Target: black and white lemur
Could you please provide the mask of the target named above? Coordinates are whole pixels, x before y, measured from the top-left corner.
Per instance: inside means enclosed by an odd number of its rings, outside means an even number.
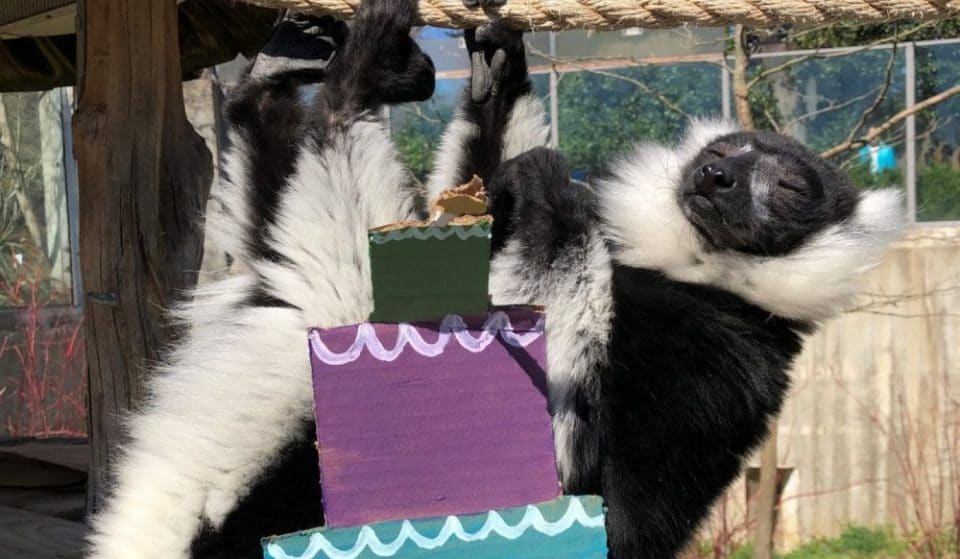
[[[560,154],[544,148],[549,136],[540,100],[532,93],[520,34],[489,26],[466,33],[474,73],[457,116],[446,131],[428,188],[432,194],[479,174],[487,180],[494,219],[491,295],[496,304],[537,303],[547,306],[549,388],[562,482],[570,493],[602,493],[607,504],[611,558],[672,557],[693,534],[715,498],[732,481],[783,402],[791,362],[814,324],[838,312],[855,291],[857,275],[874,263],[901,225],[900,199],[891,191],[860,192],[837,170],[787,137],[766,133],[743,133],[724,123],[696,122],[679,146],[645,145],[611,165],[609,175],[585,187],[573,184]],[[239,274],[200,289],[180,314],[188,333],[151,382],[151,399],[129,422],[131,441],[122,452],[112,496],[94,521],[91,558],[257,557],[259,536],[305,528],[320,523],[315,454],[310,444],[311,392],[305,328],[361,322],[372,307],[365,231],[370,227],[418,215],[418,193],[411,187],[379,114],[381,104],[425,99],[433,91],[433,65],[409,38],[415,0],[365,0],[350,31],[329,20],[289,17],[229,103],[232,142],[221,212],[209,217],[236,263]]]

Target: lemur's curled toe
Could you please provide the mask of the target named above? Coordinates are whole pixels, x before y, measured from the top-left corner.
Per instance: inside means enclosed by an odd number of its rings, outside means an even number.
[[[483,103],[495,96],[505,84],[523,82],[527,72],[522,32],[510,29],[500,22],[493,22],[474,29],[467,29],[464,34],[466,45],[471,58],[472,75],[471,88],[471,99],[476,103]]]

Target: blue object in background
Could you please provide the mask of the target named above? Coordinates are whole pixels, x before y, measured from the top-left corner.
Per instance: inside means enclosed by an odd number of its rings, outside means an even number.
[[[870,165],[870,169],[873,174],[878,174],[888,169],[895,169],[897,165],[894,148],[884,143],[880,143],[875,145],[869,145],[862,148],[859,153],[859,162]]]

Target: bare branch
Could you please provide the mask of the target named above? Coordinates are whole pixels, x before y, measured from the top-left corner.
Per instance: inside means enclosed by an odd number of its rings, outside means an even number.
[[[892,73],[897,54],[896,44],[894,44],[884,72],[884,78],[882,82],[878,93],[873,102],[861,114],[858,120],[849,133],[845,141],[852,142],[859,134],[868,119],[880,106],[885,98],[890,86],[892,79]]]
[[[734,70],[732,76],[733,91],[737,118],[741,126],[748,131],[754,129],[754,125],[749,98],[749,89],[746,79],[749,62],[749,58],[744,47],[745,28],[742,24],[735,27],[733,42],[734,46]]]
[[[835,100],[829,100],[826,106],[816,110],[801,114],[788,121],[784,125],[784,129],[788,130],[792,127],[801,122],[825,113],[836,111],[857,103],[876,93],[880,87],[878,87],[862,95],[850,98],[838,104]]]
[[[817,49],[814,53],[790,59],[782,64],[764,70],[760,72],[746,84],[746,88],[749,90],[756,86],[761,81],[772,75],[786,70],[794,66],[813,59],[822,58]]]
[[[678,105],[662,93],[644,82],[624,75],[597,68],[593,68],[586,64],[578,64],[570,61],[574,59],[560,59],[551,55],[530,47],[531,52],[537,56],[545,59],[555,64],[563,63],[575,67],[582,71],[623,81],[635,85],[637,88],[653,97],[662,105],[667,109],[687,119],[691,118],[690,114],[686,112]],[[637,66],[642,66],[647,65],[638,63]]]
[[[897,31],[892,35],[875,40],[858,48],[837,53],[822,53],[819,47],[809,54],[796,58],[791,59],[780,65],[762,71],[748,83],[748,88],[752,88],[758,83],[771,75],[788,69],[798,64],[814,59],[821,59],[851,56],[867,51],[884,44],[893,43],[895,51],[896,44],[923,30],[932,26],[936,22],[927,22],[901,33]]]
[[[669,110],[685,118],[689,119],[691,115],[682,110],[679,106],[660,92],[654,89],[644,82],[619,74],[602,70],[585,70],[588,72],[599,75],[621,80],[632,84],[642,91],[652,96],[662,105]]]
[[[864,137],[856,141],[845,141],[822,152],[821,157],[830,158],[852,149],[858,148],[875,140],[891,128],[913,115],[936,105],[960,93],[960,85],[957,85],[938,94],[932,96],[898,113],[877,126],[870,129]]]

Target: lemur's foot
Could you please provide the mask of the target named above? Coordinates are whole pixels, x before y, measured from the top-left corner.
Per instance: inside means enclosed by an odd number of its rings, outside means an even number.
[[[276,26],[267,42],[258,54],[250,71],[251,77],[277,77],[283,75],[295,76],[308,82],[322,80],[323,71],[338,50],[343,46],[348,36],[349,30],[345,23],[330,16],[315,16],[287,11]]]
[[[471,97],[474,102],[481,103],[496,95],[501,87],[511,81],[522,81],[527,71],[522,32],[509,29],[499,22],[493,22],[474,29],[465,30],[465,39],[471,59]]]
[[[488,7],[492,7],[501,6],[506,4],[507,0],[463,0],[464,5],[471,8],[479,6]]]
[[[432,61],[409,35],[418,18],[418,0],[364,0],[356,11],[355,21],[345,48],[335,64],[337,74],[345,93],[358,96],[364,104],[373,105],[380,103],[400,103],[426,100],[433,94],[435,83],[435,69]]]

